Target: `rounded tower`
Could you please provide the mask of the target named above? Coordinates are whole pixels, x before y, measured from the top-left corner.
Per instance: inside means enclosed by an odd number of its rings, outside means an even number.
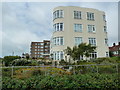
[[[96,9],[88,8],[84,8],[73,6],[60,6],[55,8],[54,7],[53,14],[53,32],[51,40],[51,52],[53,59],[53,60],[57,60],[59,61],[63,59],[66,60],[68,59],[68,55],[65,55],[64,51],[67,47],[68,46],[72,48],[73,46],[78,45],[81,43],[85,43],[90,44],[97,47],[95,52],[91,53],[91,58],[103,57],[107,57],[109,56],[108,53],[109,51],[108,46],[107,29],[105,15],[106,14],[102,11],[100,11]]]

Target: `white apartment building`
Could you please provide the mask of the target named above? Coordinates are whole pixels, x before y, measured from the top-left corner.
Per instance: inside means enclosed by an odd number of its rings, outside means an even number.
[[[59,61],[62,59],[66,60],[70,57],[64,53],[64,51],[67,47],[68,46],[72,48],[73,46],[78,45],[81,43],[85,43],[90,44],[97,47],[95,51],[91,54],[91,58],[106,57],[110,56],[109,55],[108,43],[107,30],[105,14],[105,12],[97,10],[98,9],[84,8],[83,8],[75,6],[61,6],[54,8],[53,13],[53,32],[51,40],[51,53],[54,61],[55,60]]]

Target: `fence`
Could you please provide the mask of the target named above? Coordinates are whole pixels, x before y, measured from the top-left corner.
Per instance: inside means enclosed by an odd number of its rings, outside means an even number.
[[[71,65],[55,66],[17,66],[5,67],[1,67],[2,69],[2,75],[3,77],[7,76],[9,77],[13,77],[17,75],[18,76],[22,76],[22,75],[26,76],[31,74],[31,73],[35,75],[37,74],[42,75],[61,75],[70,74],[68,75],[73,74],[71,75],[75,74],[79,74],[94,73],[110,73],[108,74],[115,73],[119,73],[119,71],[118,64],[92,64],[88,65]]]

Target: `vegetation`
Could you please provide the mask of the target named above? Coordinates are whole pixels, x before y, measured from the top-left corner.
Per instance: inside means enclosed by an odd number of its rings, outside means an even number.
[[[111,57],[113,58],[100,58],[89,61],[79,61],[73,65],[89,65],[87,66],[77,66],[73,68],[67,67],[68,66],[63,67],[64,69],[48,67],[42,67],[22,68],[14,68],[13,78],[12,75],[11,71],[13,70],[10,68],[4,68],[2,69],[3,79],[2,86],[3,84],[3,89],[13,88],[14,89],[18,88],[22,90],[25,89],[29,89],[29,90],[34,88],[35,89],[70,89],[89,88],[103,88],[101,89],[110,88],[120,88],[120,81],[119,83],[120,77],[119,78],[120,65],[119,58],[115,57]],[[61,63],[61,65],[65,65],[70,64],[63,60],[59,63]],[[98,64],[110,64],[112,65],[108,65],[94,66]],[[118,73],[116,70],[116,63],[118,63]],[[92,66],[88,66],[92,64],[95,64]],[[14,60],[13,61],[14,63]]]
[[[33,67],[31,68],[23,68],[16,70],[15,69],[14,76],[13,77],[21,79],[28,78],[32,77],[30,76],[42,75],[46,76],[47,75],[55,75],[59,76],[64,75],[69,75],[72,73],[65,71],[67,70],[64,70],[59,68],[45,67],[39,67],[37,68]]]
[[[118,77],[118,74],[83,74],[80,75],[72,75],[56,76],[33,76],[29,78],[24,79],[10,78],[9,77],[3,78],[3,89],[11,88],[16,89],[14,88],[19,88],[21,90],[26,89],[30,90],[34,88],[35,89],[46,89],[44,90],[51,89],[71,89],[88,88],[99,88],[103,89],[108,88],[120,88],[120,81],[119,83],[120,77]]]
[[[79,57],[82,56],[80,57],[84,56],[89,57],[90,53],[94,51],[96,47],[92,47],[91,45],[87,45],[83,43],[78,46],[73,47],[72,49],[69,47],[64,51],[69,55],[71,59],[78,60],[77,62],[72,64],[63,60],[60,61],[60,67],[63,65],[65,66],[61,68],[50,67],[37,67],[15,68],[12,70],[13,69],[8,67],[6,68],[2,68],[2,84],[3,89],[7,89],[9,88],[16,89],[18,88],[22,90],[24,89],[28,90],[27,89],[31,90],[32,89],[46,89],[44,90],[51,89],[70,89],[89,88],[103,88],[101,89],[110,88],[120,88],[120,84],[119,80],[120,80],[119,74],[120,68],[120,57],[113,57],[92,59],[89,61],[81,61]],[[6,56],[3,58],[3,62],[5,62],[5,66],[11,66],[9,65],[18,66],[37,66],[43,64],[46,66],[51,65],[53,63],[46,60],[41,59],[37,60],[28,59],[30,58],[24,59],[20,59],[20,57],[18,56]],[[77,65],[73,67],[70,67],[66,66],[71,64],[72,65]],[[103,65],[97,66],[97,64],[103,64]],[[104,65],[105,64],[111,64],[109,65]]]
[[[61,65],[70,65],[70,63],[65,61],[63,58],[59,63]]]
[[[11,64],[13,66],[36,66],[40,64],[35,60],[32,60],[22,59],[16,59],[12,61]]]
[[[85,56],[87,60],[87,57],[91,56],[90,55],[90,53],[95,52],[93,51],[97,48],[95,46],[91,46],[89,43],[88,45],[85,43],[81,43],[80,45],[76,46],[75,46],[71,49],[70,47],[66,47],[68,48],[64,50],[67,55],[69,55],[71,56],[69,57],[75,61],[76,60],[80,60],[80,56],[81,57]]]
[[[10,66],[12,61],[16,59],[20,59],[22,57],[18,56],[5,56],[3,59],[3,61],[5,65],[6,66]]]

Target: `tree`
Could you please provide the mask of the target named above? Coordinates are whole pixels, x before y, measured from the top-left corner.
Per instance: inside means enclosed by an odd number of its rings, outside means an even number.
[[[87,59],[90,55],[90,53],[95,52],[93,51],[97,48],[95,46],[91,46],[91,44],[89,44],[87,45],[86,43],[82,43],[79,45],[78,46],[79,51],[78,49],[80,55],[81,53],[82,57],[84,54]]]
[[[63,51],[68,55],[70,55],[70,59],[71,57],[75,62],[75,60],[79,60],[81,56],[82,57],[85,56],[86,58],[90,56],[90,53],[95,52],[93,51],[97,48],[95,46],[91,46],[89,43],[88,45],[85,43],[81,43],[80,45],[76,46],[72,47],[74,48],[66,47],[68,48]]]
[[[20,59],[22,57],[18,56],[5,56],[3,59],[4,64],[5,62],[5,66],[9,66],[12,61],[16,59]]]

